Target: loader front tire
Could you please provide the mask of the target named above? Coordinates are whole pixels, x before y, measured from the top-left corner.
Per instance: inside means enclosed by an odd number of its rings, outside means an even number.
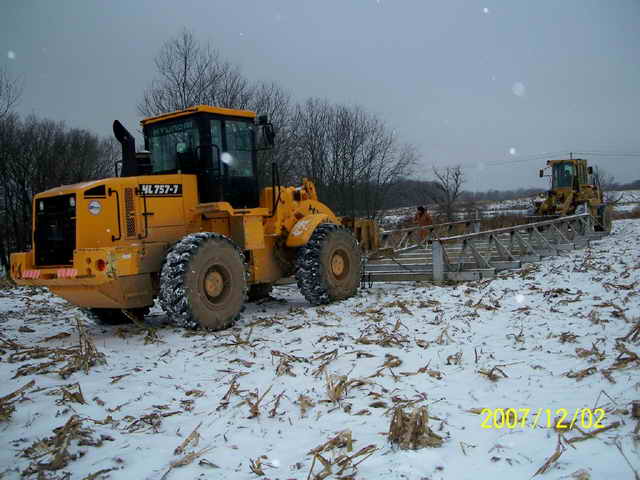
[[[598,231],[602,231],[607,233],[611,233],[612,224],[611,211],[611,207],[608,205],[601,205],[598,209],[598,221],[599,225],[596,225],[595,230]]]
[[[360,282],[361,266],[361,251],[357,242],[349,230],[343,227],[332,224],[322,224],[317,227],[307,244],[298,249],[296,261],[296,280],[300,291],[307,300],[313,305],[325,304],[353,296],[357,291]]]
[[[186,328],[202,328],[215,331],[227,328],[237,319],[246,300],[247,290],[247,269],[242,251],[227,237],[214,233],[204,232],[186,236],[170,250],[161,271],[159,300],[162,307],[173,323]]]

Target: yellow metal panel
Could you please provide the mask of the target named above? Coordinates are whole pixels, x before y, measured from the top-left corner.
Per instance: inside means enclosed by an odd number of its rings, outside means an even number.
[[[186,109],[170,113],[148,118],[142,120],[141,123],[144,126],[161,121],[177,118],[200,112],[210,113],[227,116],[254,118],[256,117],[256,113],[252,111],[209,106],[207,105],[198,105]]]
[[[264,230],[262,222],[262,217],[256,216],[243,215],[239,216],[234,216],[230,218],[231,226],[231,238],[243,249],[248,250],[252,250],[265,248],[264,234]]]
[[[195,229],[189,231],[193,233],[200,231],[212,232],[227,236],[231,238],[230,221],[230,217],[226,216],[227,217],[209,219],[203,220],[199,226]]]
[[[153,286],[149,275],[136,275],[134,276],[122,277],[110,282],[97,285],[91,285],[84,282],[76,282],[66,285],[59,284],[49,286],[50,290],[55,294],[64,298],[74,304],[82,307],[97,308],[138,308],[153,304]]]
[[[274,247],[275,241],[275,237],[268,237],[265,238],[266,248],[251,251],[250,283],[272,283],[280,279],[290,273],[285,271],[286,267],[276,256]]]
[[[286,242],[286,246],[291,247],[298,247],[306,244],[317,226],[322,223],[335,223],[327,214],[316,214],[314,215],[308,215],[297,222],[291,230]]]

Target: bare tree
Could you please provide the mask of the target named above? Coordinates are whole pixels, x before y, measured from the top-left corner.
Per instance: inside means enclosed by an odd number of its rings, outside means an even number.
[[[100,138],[91,132],[80,129],[70,129],[60,122],[39,118],[33,115],[21,119],[15,114],[9,114],[0,120],[0,232],[0,264],[8,269],[8,256],[10,252],[25,249],[31,240],[31,230],[32,198],[35,194],[56,186],[100,178],[113,174],[113,160],[110,140]]]
[[[330,104],[327,100],[310,99],[296,107],[291,126],[295,159],[294,169],[298,176],[311,178],[315,183],[321,198],[340,214],[365,216],[373,218],[383,206],[391,187],[404,176],[408,174],[416,160],[415,148],[400,142],[392,131],[376,116],[359,107]]]
[[[448,221],[453,221],[455,218],[455,213],[456,205],[462,193],[462,187],[464,183],[464,176],[462,168],[459,166],[454,167],[447,167],[444,169],[438,169],[434,167],[435,187],[431,194],[432,200],[438,207],[441,213],[445,215]]]
[[[239,68],[221,57],[220,53],[209,44],[201,44],[189,30],[185,29],[177,37],[165,42],[155,60],[157,78],[153,80],[151,86],[144,91],[143,98],[138,107],[139,114],[150,116],[186,108],[194,105],[205,104],[231,108],[247,108],[250,104],[253,93],[248,81],[241,73]]]
[[[18,78],[11,76],[6,68],[2,68],[0,71],[0,120],[1,120],[10,113],[14,106],[18,103],[23,91],[23,82]]]
[[[620,203],[622,199],[622,194],[617,193],[618,183],[613,175],[596,166],[594,167],[593,180],[595,185],[599,185],[603,193],[605,203],[616,205]]]
[[[292,180],[294,159],[292,151],[292,132],[290,126],[292,119],[291,94],[275,82],[261,82],[252,87],[252,96],[248,107],[260,114],[266,114],[274,127],[276,141],[273,149],[260,152],[258,156],[259,168],[258,172],[261,184],[266,184],[270,181],[271,163],[275,161],[278,165],[281,180],[286,184]]]

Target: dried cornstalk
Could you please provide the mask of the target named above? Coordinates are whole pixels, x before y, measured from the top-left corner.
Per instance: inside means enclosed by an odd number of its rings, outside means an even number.
[[[409,315],[413,315],[411,311],[407,307],[405,302],[398,300],[383,305],[383,307],[397,307],[404,313]]]
[[[495,382],[502,378],[508,378],[508,375],[499,367],[503,367],[506,365],[496,365],[488,371],[482,369],[478,370],[478,373],[487,376],[490,380]],[[497,373],[501,374],[503,377],[498,376]]]
[[[560,457],[566,449],[561,442],[561,434],[558,434],[558,439],[556,448],[554,452],[545,462],[534,474],[533,476],[544,474]]]
[[[581,370],[577,372],[570,371],[565,374],[569,378],[575,378],[577,382],[578,381],[582,380],[584,378],[597,372],[598,371],[596,367],[588,367],[588,368]]]
[[[292,366],[290,361],[284,357],[281,357],[279,362],[276,368],[276,375],[279,376],[287,375],[289,376],[296,377],[296,374],[292,370]]]
[[[300,408],[301,416],[301,417],[305,417],[306,414],[308,410],[316,406],[315,405],[315,404],[311,398],[307,396],[300,394],[298,398],[297,402]]]
[[[201,435],[197,431],[202,424],[202,420],[194,429],[185,439],[174,451],[174,455],[181,455],[185,450],[188,445],[192,443],[194,447],[198,444]]]
[[[401,365],[402,364],[402,360],[398,357],[390,354],[386,354],[385,357],[385,361],[383,365],[383,367],[390,368],[395,368]]]
[[[462,357],[464,352],[460,351],[455,354],[454,354],[447,356],[446,361],[446,365],[459,365],[461,362]]]
[[[216,409],[218,411],[222,409],[226,409],[228,407],[232,395],[238,395],[241,393],[239,389],[239,385],[237,382],[238,375],[233,377],[233,378],[229,386],[229,388],[223,397],[220,403]]]
[[[338,433],[335,437],[331,438],[324,443],[313,449],[308,452],[308,454],[313,455],[332,450],[336,448],[346,448],[348,452],[352,451],[353,447],[353,443],[352,434],[350,430],[345,430]]]
[[[437,339],[435,340],[435,344],[442,345],[446,343],[452,342],[452,340],[448,334],[448,327],[445,327],[441,332]]]
[[[23,451],[23,456],[33,460],[32,462],[23,473],[23,476],[33,475],[46,470],[59,470],[67,466],[69,462],[78,458],[78,454],[71,454],[68,449],[72,440],[78,440],[78,445],[100,447],[104,441],[113,441],[112,437],[106,435],[102,435],[97,439],[93,438],[93,431],[88,428],[83,428],[83,420],[77,415],[73,415],[63,426],[53,429],[54,436],[36,441],[29,447]],[[49,456],[50,462],[37,462],[37,460],[45,456]]]
[[[325,375],[325,379],[327,394],[331,402],[335,403],[339,403],[346,394],[348,386],[348,377],[345,375],[340,376],[336,375]]]
[[[265,397],[270,391],[273,385],[271,385],[260,397],[258,389],[253,393],[249,394],[242,403],[247,403],[250,408],[250,414],[249,419],[254,418],[260,416],[260,404]],[[254,401],[248,397],[254,396],[257,399]]]
[[[1,398],[0,399],[0,422],[5,422],[9,420],[12,414],[15,410],[13,403],[27,390],[35,386],[35,380],[32,380],[26,384],[22,387],[11,393]]]
[[[559,337],[560,344],[561,343],[575,343],[577,338],[579,336],[569,331],[565,331],[567,332],[562,332]]]
[[[280,404],[281,399],[284,395],[284,389],[282,392],[275,396],[273,408],[269,411],[269,417],[272,418],[279,414],[278,413],[277,410]]]
[[[97,350],[93,341],[87,332],[82,319],[76,315],[76,327],[79,339],[79,344],[76,352],[72,355],[68,362],[58,373],[64,378],[79,370],[83,370],[86,375],[91,367],[100,364],[106,364],[105,355]]]
[[[315,370],[314,370],[312,374],[314,377],[318,377],[323,374],[325,374],[327,366],[334,360],[338,357],[338,348],[331,351],[324,353],[313,358],[312,357],[311,361],[323,360],[322,364]]]
[[[251,472],[259,476],[264,476],[265,474],[262,468],[261,459],[260,457],[255,460],[251,459],[250,460],[250,465],[249,465]]]
[[[104,478],[103,475],[112,471],[116,470],[115,466],[114,468],[102,469],[96,472],[87,475],[81,480],[95,480],[99,478]]]
[[[47,337],[39,341],[42,342],[48,342],[53,340],[57,340],[69,337],[72,334],[65,332],[60,332],[60,333]]]
[[[62,398],[56,401],[56,404],[61,405],[67,402],[83,404],[86,404],[79,382],[71,385],[61,386],[59,390],[56,390],[53,392],[62,394]]]
[[[276,357],[285,358],[287,361],[292,362],[308,363],[310,361],[309,360],[303,357],[297,357],[297,356],[281,352],[277,350],[271,350],[271,355]]]
[[[161,478],[161,480],[165,479],[173,469],[188,465],[189,464],[212,449],[214,447],[207,447],[196,452],[192,452],[186,455],[182,458],[175,461],[170,464],[170,468],[165,472]]]
[[[429,416],[428,418],[427,407],[423,406],[415,409],[412,413],[406,414],[401,406],[394,409],[389,429],[389,433],[388,437],[390,442],[402,449],[412,449],[414,450],[426,447],[441,447],[444,439],[432,431],[428,424]]]
[[[636,362],[640,363],[640,357],[634,352],[628,349],[623,343],[619,342],[616,346],[616,351],[617,349],[620,353],[611,368],[616,369],[627,367],[626,366],[631,363]]]
[[[640,338],[640,321],[637,321],[630,330],[625,337],[622,338],[622,340],[635,342],[636,341]]]
[[[579,442],[593,438],[597,435],[606,431],[619,427],[621,424],[621,422],[617,421],[609,425],[589,432],[585,432],[578,427],[574,427],[578,430],[584,435],[572,438],[566,441],[570,444]]]

